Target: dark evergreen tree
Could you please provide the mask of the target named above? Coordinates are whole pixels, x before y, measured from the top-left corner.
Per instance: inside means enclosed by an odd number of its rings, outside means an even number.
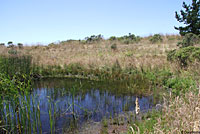
[[[176,12],[175,11],[175,16],[177,20],[178,21],[185,24],[186,26],[175,27],[176,30],[179,30],[179,33],[183,36],[188,33],[192,33],[198,35],[200,34],[200,0],[192,0],[192,4],[191,5],[187,5],[184,1],[183,4],[183,8],[185,9],[180,11],[181,14],[179,14]]]

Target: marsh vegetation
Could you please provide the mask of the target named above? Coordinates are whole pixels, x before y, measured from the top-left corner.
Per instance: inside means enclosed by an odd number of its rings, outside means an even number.
[[[43,46],[37,45],[33,46],[15,45],[8,47],[1,45],[0,70],[0,92],[0,133],[42,133],[79,132],[77,128],[85,129],[81,127],[87,121],[100,122],[101,126],[100,133],[106,133],[114,131],[113,127],[127,128],[128,133],[133,131],[143,133],[160,132],[170,132],[170,123],[175,123],[173,121],[172,112],[167,110],[168,104],[172,105],[171,109],[173,110],[174,100],[179,104],[183,101],[188,100],[183,97],[179,99],[175,97],[186,95],[188,99],[188,95],[191,91],[194,98],[198,90],[198,86],[200,73],[199,66],[199,43],[196,37],[192,41],[187,36],[183,37],[176,35],[155,35],[147,37],[138,37],[132,34],[121,37],[113,37],[107,40],[100,36],[93,36],[89,37],[84,40],[72,40],[49,44],[48,46]],[[140,116],[139,120],[135,120],[135,104],[136,96],[139,97],[139,102],[140,108],[144,113]],[[170,119],[171,122],[164,122],[168,124],[168,129],[161,125],[159,125],[164,123],[162,116]],[[154,109],[158,102],[164,108],[160,111]],[[185,127],[183,124],[177,131],[186,129],[191,131],[192,127]],[[175,110],[179,110],[178,105]],[[180,117],[185,115],[182,113]],[[196,110],[195,114],[199,113]]]

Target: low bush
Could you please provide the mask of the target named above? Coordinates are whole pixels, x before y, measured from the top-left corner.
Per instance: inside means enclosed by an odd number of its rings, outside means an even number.
[[[116,38],[118,37],[112,36],[107,40],[114,41],[118,39]]]
[[[13,49],[8,50],[8,54],[13,55],[17,55],[17,50],[16,50],[12,48]]]
[[[117,50],[117,45],[115,43],[111,45],[111,49],[113,50]]]
[[[196,88],[196,84],[194,80],[192,78],[188,77],[184,78],[185,77],[179,77],[178,76],[168,79],[165,85],[165,86],[167,89],[171,89],[171,92],[176,96],[180,95],[181,93],[185,93],[191,89],[195,89]]]
[[[200,34],[199,36],[192,33],[189,33],[184,36],[182,41],[180,43],[179,41],[177,45],[181,47],[185,47],[192,46],[196,44],[200,43]]]
[[[160,34],[156,34],[152,36],[149,40],[152,44],[157,43],[159,43],[163,41],[162,36]]]
[[[22,49],[23,48],[23,44],[21,43],[16,44],[18,45],[19,49]]]
[[[142,38],[133,34],[130,33],[127,35],[119,37],[112,36],[108,39],[111,41],[116,41],[116,40],[121,42],[122,43],[127,44],[134,43],[138,43],[141,39]]]
[[[102,40],[103,40],[103,36],[100,34],[98,35],[93,35],[89,37],[86,37],[85,39],[86,43],[91,43],[98,42]]]
[[[133,34],[129,33],[129,35],[126,35],[118,38],[118,40],[125,44],[136,43],[138,43],[141,39],[141,37],[137,36],[136,36]]]
[[[173,50],[169,52],[167,56],[167,60],[173,62],[178,62],[181,67],[187,67],[187,66],[195,61],[198,61],[199,63],[200,59],[200,47],[188,46],[189,47],[184,47],[177,50]]]

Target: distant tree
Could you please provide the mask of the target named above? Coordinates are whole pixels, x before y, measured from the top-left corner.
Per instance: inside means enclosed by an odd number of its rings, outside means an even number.
[[[185,9],[180,11],[181,14],[178,14],[176,10],[175,15],[175,16],[177,20],[178,21],[185,24],[186,26],[175,27],[176,30],[179,30],[179,33],[183,36],[188,33],[192,33],[198,35],[200,34],[200,0],[192,0],[192,4],[191,5],[187,5],[184,1],[183,4],[183,8]]]
[[[5,46],[5,43],[0,43],[0,46]]]
[[[10,41],[6,44],[8,44],[8,48],[13,48],[14,46],[14,45],[12,41]]]
[[[100,34],[98,35],[93,35],[89,37],[86,37],[85,39],[87,43],[92,43],[97,42],[103,40],[103,36]]]
[[[113,50],[117,50],[117,45],[115,43],[111,45],[111,49]]]
[[[10,41],[6,44],[10,45],[13,44],[13,43],[14,42]]]
[[[113,36],[112,36],[108,39],[111,41],[117,40],[117,37]]]
[[[19,49],[22,49],[23,48],[23,44],[21,43],[16,44],[18,45]]]

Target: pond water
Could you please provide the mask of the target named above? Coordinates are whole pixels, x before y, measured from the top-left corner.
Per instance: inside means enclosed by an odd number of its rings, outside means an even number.
[[[68,79],[70,78],[60,79],[51,78],[43,80],[34,82],[34,89],[31,95],[38,99],[36,99],[39,104],[41,115],[40,117],[42,125],[42,129],[43,133],[50,133],[50,126],[49,109],[52,109],[51,112],[54,113],[55,124],[55,128],[58,134],[65,130],[63,129],[68,129],[70,127],[78,125],[79,126],[89,120],[95,121],[100,121],[104,117],[108,117],[113,116],[117,114],[122,114],[125,112],[130,111],[135,109],[135,102],[136,96],[128,92],[124,87],[124,83],[120,82],[111,82],[113,83],[105,82],[98,82],[80,79]],[[139,103],[141,111],[146,111],[153,107],[153,96],[147,97],[139,97]]]

